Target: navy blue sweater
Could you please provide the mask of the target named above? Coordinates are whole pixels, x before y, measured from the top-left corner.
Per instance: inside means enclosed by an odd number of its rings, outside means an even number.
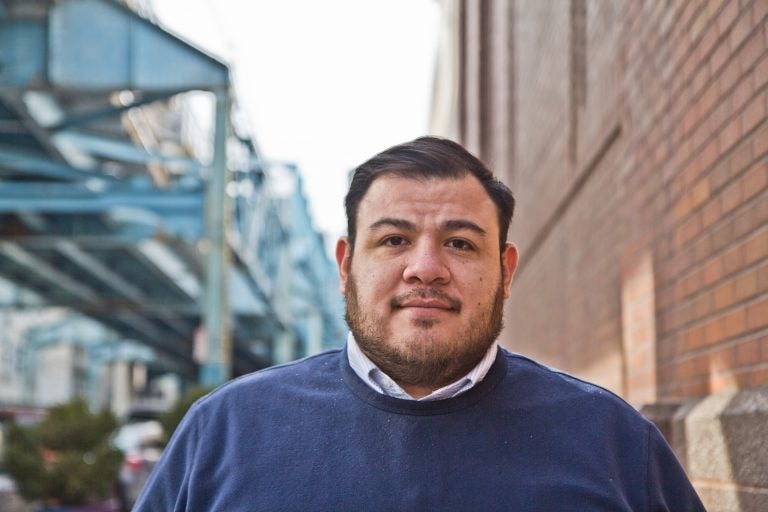
[[[156,468],[135,509],[139,511],[276,511],[280,510],[357,511],[502,510],[511,511],[704,511],[676,458],[657,429],[623,401],[602,388],[546,368],[526,358],[501,350],[484,381],[459,397],[431,402],[408,401],[383,396],[372,390],[354,374],[342,349],[241,377],[214,391],[191,408]]]

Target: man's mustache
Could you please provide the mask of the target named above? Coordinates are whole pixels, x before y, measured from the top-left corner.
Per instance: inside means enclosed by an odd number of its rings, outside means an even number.
[[[422,299],[435,298],[444,301],[452,311],[460,312],[462,308],[462,304],[460,300],[451,296],[444,291],[434,288],[416,288],[405,293],[394,296],[390,301],[390,306],[393,308],[400,308],[409,301],[416,298]]]

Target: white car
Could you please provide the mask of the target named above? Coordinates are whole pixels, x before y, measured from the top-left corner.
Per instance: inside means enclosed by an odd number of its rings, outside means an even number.
[[[162,452],[163,429],[159,421],[154,419],[130,421],[121,427],[115,437],[113,443],[124,452],[124,460],[119,474],[118,489],[118,495],[122,510],[127,511],[131,510],[152,470],[159,459]]]

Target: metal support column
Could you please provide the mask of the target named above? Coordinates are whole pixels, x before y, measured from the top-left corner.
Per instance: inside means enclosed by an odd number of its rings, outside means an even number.
[[[232,352],[230,330],[230,314],[227,296],[227,285],[229,258],[226,240],[225,222],[227,217],[226,186],[228,173],[226,150],[229,121],[230,98],[228,89],[218,87],[215,91],[216,104],[214,150],[213,164],[207,184],[206,199],[206,236],[207,240],[206,269],[206,286],[204,302],[204,326],[207,343],[205,358],[200,367],[200,384],[207,387],[219,385],[230,378]]]

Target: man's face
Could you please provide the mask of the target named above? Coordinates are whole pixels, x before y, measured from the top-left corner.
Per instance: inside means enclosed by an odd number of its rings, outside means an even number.
[[[340,272],[341,290],[346,296],[348,324],[361,348],[379,367],[413,395],[426,394],[461,377],[476,365],[498,335],[501,325],[503,306],[517,261],[517,250],[509,243],[503,251],[499,251],[499,230],[496,207],[478,180],[470,175],[457,179],[439,179],[417,180],[385,174],[374,181],[358,207],[356,243],[353,252],[346,237],[337,244],[336,254]]]

